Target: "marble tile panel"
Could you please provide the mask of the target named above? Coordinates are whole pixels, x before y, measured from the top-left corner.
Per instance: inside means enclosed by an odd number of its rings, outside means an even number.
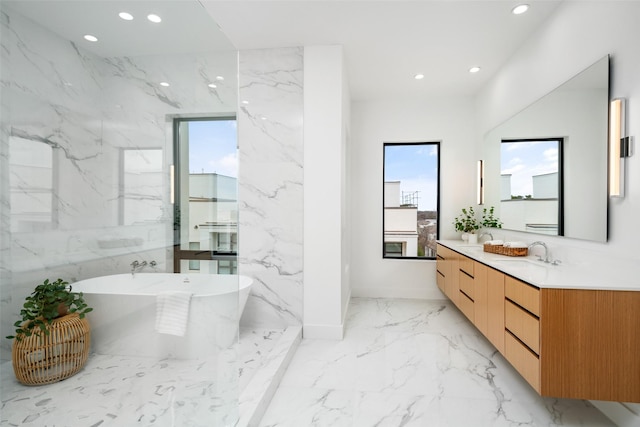
[[[241,51],[239,59],[239,95],[241,108],[238,115],[239,149],[239,226],[242,231],[239,236],[240,257],[239,272],[255,279],[242,322],[244,326],[279,328],[302,323],[303,185],[303,125],[302,48],[296,48]]]
[[[273,399],[271,404],[260,423],[260,427],[328,427],[353,427],[354,404],[355,396],[353,391],[337,390],[331,390],[319,388],[293,387],[280,387]]]
[[[354,298],[351,303],[344,341],[306,340],[302,341],[262,422],[261,426],[315,425],[386,426],[450,426],[454,427],[533,426],[612,426],[611,422],[587,401],[541,398],[520,376],[484,337],[475,332],[473,327],[455,307],[440,302]],[[325,399],[339,395],[345,400],[343,405],[326,406]],[[286,403],[288,398],[300,404],[299,411]]]

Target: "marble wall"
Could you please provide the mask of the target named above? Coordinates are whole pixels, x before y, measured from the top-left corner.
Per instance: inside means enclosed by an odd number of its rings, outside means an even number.
[[[237,104],[237,52],[131,57],[101,57],[4,7],[1,14],[1,61],[0,200],[0,286],[1,336],[9,335],[25,296],[45,278],[63,277],[72,282],[89,277],[126,272],[134,259],[157,260],[160,271],[171,265],[173,220],[169,196],[169,166],[172,162],[172,117],[190,115],[234,114]],[[121,190],[123,149],[159,149],[163,151],[163,173],[158,185],[139,195],[137,207],[147,199],[156,212],[146,216],[154,219],[126,226],[122,224],[123,195]],[[214,89],[206,85],[219,75],[228,77]],[[9,340],[2,340],[2,358],[6,360]],[[159,87],[159,81],[171,81],[171,87]],[[29,147],[41,147],[37,156]]]
[[[303,48],[284,48],[277,49],[241,51],[239,66],[239,91],[240,111],[238,115],[238,125],[240,146],[239,189],[239,273],[253,278],[254,282],[241,323],[246,326],[256,325],[278,327],[302,324],[303,294]]]

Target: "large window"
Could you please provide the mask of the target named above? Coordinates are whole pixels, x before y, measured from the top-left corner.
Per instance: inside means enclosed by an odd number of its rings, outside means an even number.
[[[439,183],[439,142],[422,142],[420,143],[385,143],[383,157],[383,241],[382,250],[384,258],[435,259],[436,241],[438,237]]]
[[[237,241],[238,223],[237,188],[237,134],[235,117],[214,117],[216,118],[175,119],[174,124],[175,146],[175,182],[174,227],[175,236],[174,253],[174,272],[198,271],[205,273],[235,274],[237,270]]]

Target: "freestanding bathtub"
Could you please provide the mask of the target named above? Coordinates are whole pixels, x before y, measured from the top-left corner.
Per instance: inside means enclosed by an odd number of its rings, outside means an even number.
[[[87,314],[92,330],[92,352],[100,354],[130,356],[143,356],[159,358],[198,359],[209,358],[213,354],[231,347],[237,340],[239,320],[247,300],[252,282],[251,278],[236,275],[151,273],[136,273],[105,276],[83,280],[72,284],[72,291],[84,293],[85,302],[95,310]],[[191,294],[186,331],[183,336],[179,336],[155,332],[158,295],[172,292],[185,292]]]

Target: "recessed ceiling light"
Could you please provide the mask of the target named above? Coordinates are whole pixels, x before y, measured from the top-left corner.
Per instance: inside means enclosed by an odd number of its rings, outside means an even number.
[[[470,73],[476,73],[480,71],[481,69],[480,67],[476,66],[472,67],[469,70]]]
[[[217,88],[217,85],[213,84],[215,83],[212,83],[208,84],[208,87],[213,88]]]
[[[419,80],[423,79],[425,77],[424,74],[419,73],[419,74],[414,75],[414,79]]]
[[[224,77],[222,76],[216,76],[216,80],[221,81],[225,80],[224,79]]]
[[[119,16],[121,19],[129,21],[134,19],[132,15],[130,13],[126,12],[121,12],[120,11]]]
[[[525,13],[529,9],[529,5],[527,4],[520,4],[513,8],[512,11],[513,14],[518,15]]]
[[[154,23],[159,23],[163,20],[157,15],[153,14],[149,14],[147,17],[148,20]]]
[[[265,121],[268,119],[266,118],[268,117],[264,116],[259,117],[261,118],[261,120]]]
[[[167,82],[161,82],[160,85],[164,87],[168,87],[171,85]]]
[[[88,35],[84,35],[84,39],[91,42],[97,42],[98,40],[98,38],[92,35],[86,34]]]
[[[249,103],[249,101],[244,100],[240,102],[243,104],[246,105],[250,104]]]

